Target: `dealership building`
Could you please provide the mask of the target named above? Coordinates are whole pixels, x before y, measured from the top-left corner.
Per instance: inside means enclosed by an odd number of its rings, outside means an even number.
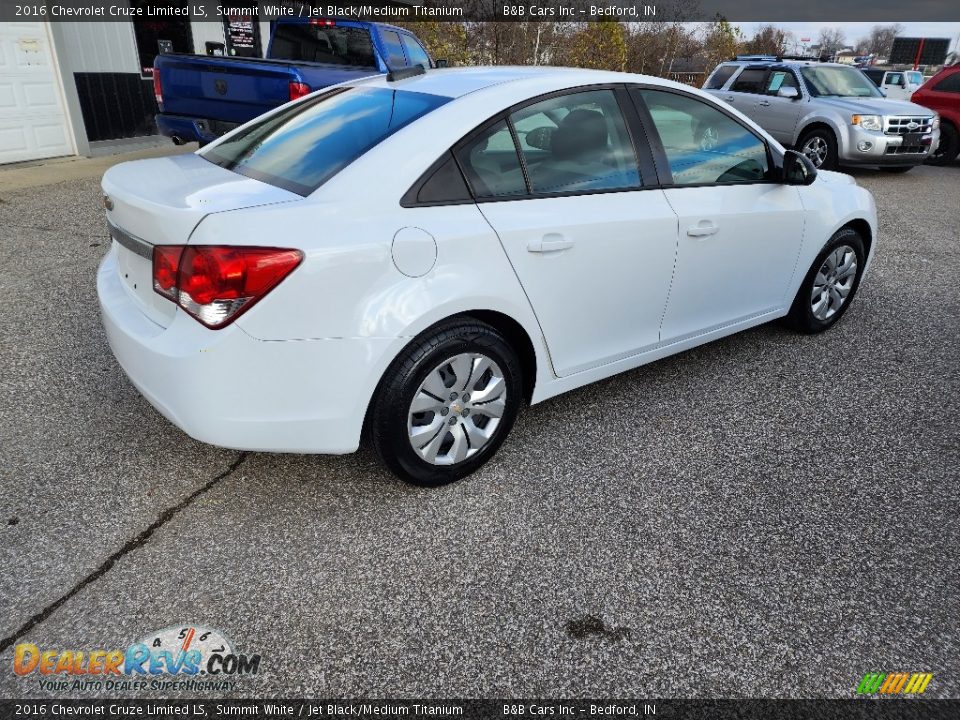
[[[102,21],[0,22],[0,164],[71,155],[94,155],[146,143],[156,133],[153,117],[157,110],[152,83],[152,64],[159,51],[255,56],[262,56],[270,36],[270,23],[249,14],[237,14],[217,20],[192,20],[188,12],[195,5],[203,5],[203,0],[172,0],[184,9],[184,14],[173,17],[135,17]],[[119,0],[133,8],[148,4],[146,0]],[[252,0],[236,4],[249,8],[257,3]]]

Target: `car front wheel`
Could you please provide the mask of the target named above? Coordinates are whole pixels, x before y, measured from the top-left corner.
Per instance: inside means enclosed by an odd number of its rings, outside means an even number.
[[[836,323],[848,309],[858,288],[866,259],[865,247],[861,235],[851,228],[843,228],[834,235],[813,262],[799,289],[786,320],[787,324],[799,331],[807,333],[822,332]]]
[[[514,422],[523,392],[519,359],[507,340],[494,328],[484,323],[467,318],[436,327],[412,342],[389,368],[377,391],[370,421],[373,445],[382,462],[398,476],[417,485],[438,486],[453,482],[475,471],[492,457],[505,438]]]
[[[837,141],[831,130],[824,128],[815,128],[803,134],[798,144],[799,151],[810,159],[818,169],[833,170],[837,168],[838,158]]]

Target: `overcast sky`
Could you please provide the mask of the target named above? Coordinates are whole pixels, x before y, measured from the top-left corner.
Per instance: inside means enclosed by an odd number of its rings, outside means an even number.
[[[866,36],[874,25],[887,23],[865,22],[779,22],[774,24],[782,29],[791,31],[798,39],[810,37],[811,43],[815,43],[822,27],[838,28],[844,31],[848,43],[853,44],[862,37]],[[951,50],[956,48],[960,31],[960,23],[928,22],[900,22],[904,29],[901,35],[905,37],[927,37],[948,38],[952,40]],[[737,23],[746,37],[751,37],[757,28],[766,23]]]

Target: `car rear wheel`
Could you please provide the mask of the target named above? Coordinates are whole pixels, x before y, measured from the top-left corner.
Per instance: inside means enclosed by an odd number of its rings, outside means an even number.
[[[804,133],[798,144],[799,151],[810,159],[818,169],[833,170],[837,168],[838,160],[837,141],[831,130],[824,128],[815,128]]]
[[[490,325],[466,318],[434,328],[410,344],[390,367],[380,385],[372,409],[370,428],[374,447],[382,462],[394,473],[411,483],[427,486],[440,486],[457,480],[475,471],[492,457],[512,427],[523,395],[519,359],[505,338]]]
[[[941,132],[938,146],[927,161],[930,165],[946,165],[951,163],[956,160],[960,151],[960,134],[956,128],[950,123],[943,123],[941,126]]]
[[[798,291],[786,320],[787,324],[796,330],[807,333],[823,332],[837,322],[848,309],[857,291],[866,259],[865,247],[861,235],[851,228],[843,228],[834,235],[815,259]]]

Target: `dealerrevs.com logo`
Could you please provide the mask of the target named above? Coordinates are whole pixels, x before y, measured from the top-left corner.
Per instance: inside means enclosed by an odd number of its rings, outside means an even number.
[[[906,695],[919,695],[923,693],[933,678],[932,673],[915,673],[898,672],[894,673],[866,673],[856,690],[857,694]]]
[[[237,653],[230,641],[218,630],[186,624],[151,633],[124,649],[96,649],[82,650],[40,647],[31,643],[22,643],[15,646],[13,672],[20,677],[36,677],[42,689],[55,692],[71,691],[180,690],[233,690],[238,676],[255,675],[260,671],[261,655]]]

